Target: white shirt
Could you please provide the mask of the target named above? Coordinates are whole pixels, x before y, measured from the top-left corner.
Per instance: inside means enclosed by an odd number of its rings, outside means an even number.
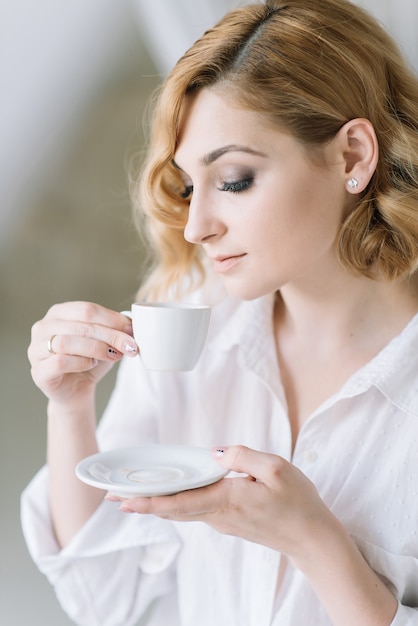
[[[418,316],[370,362],[349,379],[340,391],[319,407],[302,427],[291,459],[291,436],[272,332],[272,298],[266,297],[250,302],[237,302],[228,297],[213,309],[209,340],[196,370],[186,373],[152,373],[144,370],[139,357],[121,362],[116,387],[98,430],[101,450],[149,443],[184,444],[207,447],[242,444],[290,459],[313,481],[326,504],[343,523],[372,568],[381,576],[400,602],[392,626],[418,626],[418,469],[417,458],[418,410]],[[161,626],[330,626],[329,620],[303,574],[289,566],[277,598],[276,587],[280,555],[271,549],[236,538],[222,535],[200,522],[175,523],[148,516],[121,513],[113,503],[103,502],[90,520],[66,548],[59,551],[53,535],[47,502],[48,469],[44,467],[28,487],[22,497],[22,524],[31,556],[53,584],[60,603],[77,624],[88,626],[132,626],[145,614],[141,624]]]

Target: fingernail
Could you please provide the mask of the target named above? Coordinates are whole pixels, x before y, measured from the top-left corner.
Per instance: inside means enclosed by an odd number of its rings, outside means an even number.
[[[225,450],[226,449],[222,447],[218,447],[213,450],[213,452],[214,456],[218,457],[222,457],[224,454]]]
[[[98,359],[94,358],[91,363],[91,368],[93,368],[97,366],[99,362]]]
[[[136,353],[137,351],[137,345],[133,343],[127,342],[126,342],[123,347],[126,352],[131,353]]]
[[[113,502],[120,502],[120,499],[116,496],[112,494],[108,493],[104,498],[106,501]]]
[[[119,510],[122,512],[129,513],[133,513],[137,512],[135,511],[123,503],[119,508]]]
[[[107,353],[109,357],[115,359],[119,357],[119,352],[113,348],[109,347],[107,349]]]

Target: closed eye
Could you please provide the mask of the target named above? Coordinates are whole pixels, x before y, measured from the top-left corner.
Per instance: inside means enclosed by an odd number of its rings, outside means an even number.
[[[248,189],[252,186],[254,179],[252,178],[248,178],[243,180],[232,182],[224,182],[218,190],[223,191],[235,193],[239,193],[244,191]]]

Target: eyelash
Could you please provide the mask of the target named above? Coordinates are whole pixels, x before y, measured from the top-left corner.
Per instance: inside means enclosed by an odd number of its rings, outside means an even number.
[[[240,193],[245,191],[251,187],[254,179],[253,178],[250,178],[239,181],[233,182],[224,182],[218,191],[223,191],[233,193]],[[193,191],[193,186],[187,186],[183,192],[181,193],[181,197],[185,199],[189,198]]]
[[[254,178],[249,178],[234,182],[224,182],[221,188],[218,189],[221,191],[236,193],[240,193],[245,191],[250,188],[253,182]]]
[[[193,186],[186,186],[184,191],[180,194],[181,198],[185,199],[189,198],[193,191]]]

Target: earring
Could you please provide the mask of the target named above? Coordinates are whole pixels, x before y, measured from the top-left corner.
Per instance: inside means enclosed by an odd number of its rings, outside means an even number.
[[[357,188],[359,183],[357,179],[353,177],[348,180],[348,187],[351,189],[355,189]]]

